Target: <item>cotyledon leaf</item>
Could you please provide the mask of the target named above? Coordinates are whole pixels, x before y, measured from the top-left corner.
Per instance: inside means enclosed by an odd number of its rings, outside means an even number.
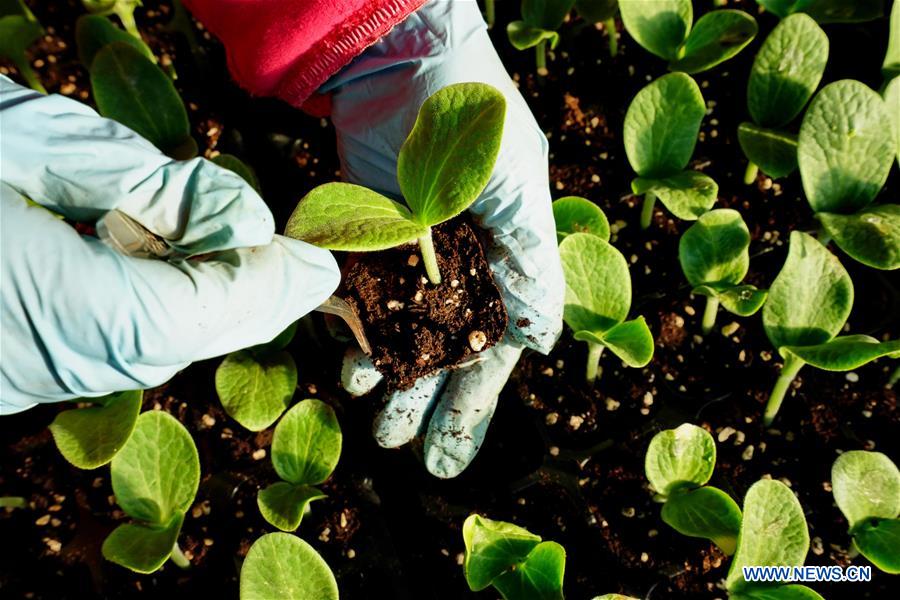
[[[602,344],[612,350],[628,367],[639,368],[646,366],[652,358],[654,349],[654,340],[643,316],[621,323],[606,331],[602,336]]]
[[[506,600],[563,600],[563,583],[566,553],[564,547],[555,542],[545,541],[537,545],[528,555],[524,561],[495,578],[492,583]]]
[[[667,499],[661,511],[661,516],[664,522],[683,535],[708,539],[714,542],[728,555],[734,554],[741,525],[741,510],[732,498],[717,488],[710,486],[705,486],[695,489],[676,493]]]
[[[338,600],[339,595],[337,583],[331,569],[313,547],[300,538],[292,534],[276,532],[265,535],[256,540],[250,549],[240,571],[240,600],[311,600]]]
[[[837,245],[847,254],[856,260],[870,267],[885,270],[894,270],[900,268],[900,205],[894,204],[873,205],[851,215],[845,215],[830,213],[820,213],[816,216],[822,224],[823,229],[832,237]]]
[[[724,284],[731,286],[739,284],[746,276],[749,266],[749,255],[750,233],[739,212],[732,209],[716,209],[701,215],[695,224],[686,230],[679,242],[679,260],[686,277],[693,287],[708,284],[715,286]]]
[[[322,401],[314,399],[306,399],[298,403],[287,412],[276,428],[272,443],[272,461],[276,471],[281,478],[291,483],[316,485],[323,482],[331,475],[339,460],[342,444],[342,435],[338,421],[333,409]]]
[[[618,12],[618,0],[575,0],[575,9],[579,16],[591,23],[600,23],[615,17]]]
[[[575,0],[523,0],[521,4],[521,12],[523,20],[530,26],[550,30],[554,30],[558,29],[574,5]]]
[[[297,385],[297,367],[291,355],[285,351],[279,351],[260,356],[248,350],[242,350],[228,355],[216,370],[215,381],[216,390],[226,412],[244,427],[252,431],[259,431],[268,427],[277,420],[289,405]]]
[[[599,237],[605,241],[609,241],[610,235],[610,228],[608,220],[601,208],[587,199],[575,196],[570,196],[556,199],[552,204],[553,213],[556,227],[558,242],[562,241],[567,235],[574,233],[590,233]]]
[[[627,264],[620,252],[597,236],[585,233],[574,233],[565,238],[559,248],[566,284],[564,320],[575,332],[585,330],[601,334],[627,318],[631,302],[631,282]]]
[[[880,570],[890,574],[900,574],[900,519],[873,519],[859,526],[854,533],[853,540],[853,545]]]
[[[542,41],[548,41],[551,49],[556,47],[559,41],[559,34],[555,31],[549,31],[544,29],[532,27],[528,25],[523,21],[513,21],[508,24],[507,29],[507,34],[511,44],[518,50],[524,50],[536,46]]]
[[[693,21],[693,10],[691,0],[661,0],[650,2],[643,0],[619,0],[620,13],[626,29],[638,44],[653,54],[667,60],[674,60],[677,56],[678,51],[689,34]]]
[[[709,12],[697,21],[686,40],[678,58],[670,62],[670,70],[697,73],[711,68],[736,55],[754,39],[758,31],[756,20],[750,15],[740,10],[724,9]]]
[[[493,580],[511,567],[524,561],[530,552],[541,542],[541,538],[514,524],[493,520],[474,514],[468,517],[463,525],[463,537],[466,549],[464,570],[467,582],[473,591],[480,591],[489,586]]]
[[[797,154],[798,136],[787,132],[762,127],[746,122],[740,125],[738,131],[738,141],[746,157],[768,175],[773,178],[779,178],[787,176],[797,169]]]
[[[663,496],[669,496],[675,491],[703,486],[711,477],[716,462],[716,447],[712,436],[704,429],[693,424],[685,423],[674,429],[665,430],[657,433],[651,441],[645,457],[645,473],[653,489]]]
[[[314,500],[321,499],[327,496],[315,487],[304,485],[297,485],[282,481],[273,484],[259,491],[257,498],[258,507],[265,520],[282,531],[293,531],[298,528],[308,505]]]
[[[892,519],[900,517],[900,471],[887,455],[879,452],[853,450],[841,454],[833,464],[831,472],[831,480],[835,502],[849,522],[851,532],[868,520],[873,518]]]
[[[140,39],[117,27],[108,18],[98,15],[86,14],[79,17],[76,23],[76,31],[75,35],[77,43],[79,59],[83,66],[89,70],[98,51],[106,45],[115,41],[123,42],[136,48],[139,52],[152,61],[156,60],[150,48]]]
[[[894,358],[900,358],[900,340],[882,342],[865,335],[840,336],[821,344],[812,346],[786,346],[779,348],[780,354],[784,357],[794,356],[806,363],[821,369],[831,371],[848,371],[862,366],[876,359],[887,356]]]
[[[722,291],[717,296],[723,308],[730,312],[739,316],[749,316],[755,314],[764,304],[768,295],[768,290],[762,290],[750,285],[740,285]]]
[[[127,523],[120,525],[107,536],[102,545],[102,554],[106,559],[139,573],[148,574],[157,571],[170,556],[177,541],[184,518],[184,514],[180,513],[173,516],[172,520],[164,526]]]
[[[892,124],[895,138],[897,158],[898,164],[900,164],[900,110],[893,110],[894,107],[900,107],[900,76],[895,76],[887,86],[884,92],[884,100],[892,116]],[[895,6],[895,12],[899,11]]]
[[[645,178],[637,178],[632,183],[632,190],[638,195],[653,193],[672,214],[683,220],[695,220],[712,208],[718,197],[718,184],[711,178],[705,174],[690,170],[681,172],[669,177],[659,179]]]

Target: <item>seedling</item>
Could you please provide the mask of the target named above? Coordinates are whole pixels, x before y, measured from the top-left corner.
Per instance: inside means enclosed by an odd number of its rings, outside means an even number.
[[[200,470],[198,453],[190,434],[173,416],[161,411],[150,411],[142,414],[138,419],[134,432],[120,452],[112,459],[111,470],[112,488],[121,509],[139,522],[119,525],[106,539],[102,546],[102,553],[106,559],[140,573],[154,573],[170,557],[179,567],[186,568],[190,564],[178,548],[177,540],[186,512],[194,500],[199,484]]]
[[[758,29],[755,19],[744,11],[726,9],[710,11],[693,24],[693,9],[691,0],[619,0],[619,7],[625,28],[638,44],[651,53],[668,61],[670,70],[691,73],[698,73],[711,68],[738,54],[756,36]]]
[[[287,412],[275,429],[272,445],[272,462],[276,472],[283,481],[272,484],[259,492],[257,501],[261,514],[271,524],[284,531],[293,531],[297,529],[311,501],[326,497],[321,491],[313,486],[322,483],[331,475],[340,457],[342,441],[341,431],[333,409],[319,400],[309,399],[300,402]]]
[[[574,233],[567,236],[559,246],[566,286],[564,321],[573,330],[575,339],[589,344],[585,379],[592,384],[600,373],[599,362],[604,348],[608,348],[626,364],[631,367],[643,367],[651,360],[654,348],[653,338],[643,316],[625,322],[631,307],[631,282],[627,264],[622,254],[600,237],[587,233]]]
[[[137,7],[142,6],[142,0],[82,0],[83,5],[89,13],[105,17],[114,14],[118,17],[126,31],[135,38],[141,39],[141,35],[137,27],[134,17],[134,12]]]
[[[834,23],[849,23],[869,21],[879,18],[883,15],[883,0],[855,0],[851,2],[844,0],[757,0],[758,4],[779,17],[784,18],[792,14],[803,12],[808,14],[821,24]]]
[[[749,162],[745,176],[745,183],[752,184],[756,179],[759,168],[773,178],[784,177],[797,169],[797,135],[786,128],[802,111],[814,93],[824,73],[829,53],[828,37],[812,18],[805,14],[799,13],[787,17],[775,28],[765,41],[755,59],[748,83],[747,104],[753,122],[743,122],[738,128],[738,140]]]
[[[589,233],[597,236],[608,242],[610,238],[610,229],[608,220],[603,211],[598,206],[586,199],[574,196],[559,198],[552,203],[552,208],[556,227],[558,242],[562,242],[564,238],[573,233]]]
[[[505,600],[563,600],[562,590],[566,555],[565,550],[559,543],[547,541],[523,528],[510,523],[495,521],[473,514],[466,519],[463,526],[463,536],[466,549],[464,564],[464,570],[467,583],[472,591],[481,591],[492,585]]]
[[[877,452],[859,451],[850,451],[841,455],[832,466],[832,484],[835,501],[849,523],[854,548],[882,571],[892,574],[900,574],[900,501],[900,472],[895,464],[886,455]]]
[[[706,213],[682,235],[679,245],[679,258],[682,269],[693,288],[692,293],[706,296],[707,300],[702,322],[702,332],[708,334],[713,328],[720,303],[728,312],[741,316],[748,316],[757,312],[765,301],[767,292],[741,283],[749,270],[749,255],[750,233],[740,214],[733,209],[717,209]]]
[[[734,554],[741,525],[741,511],[733,499],[720,489],[706,485],[713,473],[716,459],[716,449],[714,439],[706,430],[686,422],[677,428],[659,432],[652,439],[647,452],[645,462],[646,475],[657,495],[656,499],[664,503],[661,513],[663,521],[683,535],[708,539],[714,542],[727,555]]]
[[[610,56],[616,57],[618,49],[617,32],[615,18],[618,13],[618,0],[576,0],[575,7],[577,14],[589,23],[603,23],[608,36],[609,50]]]
[[[93,469],[109,463],[130,438],[137,422],[142,402],[143,392],[139,390],[117,393],[98,398],[80,399],[79,402],[90,402],[93,406],[59,412],[49,427],[57,446],[64,458],[77,468],[84,469]]]
[[[900,268],[900,206],[893,204],[870,206],[885,183],[897,152],[897,144],[891,124],[894,117],[880,96],[862,83],[851,80],[842,80],[824,87],[813,101],[803,120],[799,136],[798,157],[803,187],[808,201],[822,226],[824,244],[831,238],[846,253],[859,262],[879,269],[890,270]]]
[[[44,29],[22,0],[0,0],[0,57],[12,62],[21,76],[31,88],[43,94],[47,92],[31,65],[26,54],[27,49],[44,34]]]
[[[685,170],[694,151],[701,123],[706,111],[705,103],[699,88],[691,77],[682,73],[672,73],[659,78],[638,92],[628,109],[624,125],[624,143],[629,162],[638,176],[631,184],[635,194],[644,196],[640,227],[646,229],[650,226],[657,197],[673,215],[681,219],[694,220],[713,206],[717,199],[718,185],[709,177],[698,172]]]
[[[852,308],[854,293],[852,281],[840,261],[820,243],[808,234],[794,230],[791,234],[788,256],[783,267],[770,288],[768,299],[763,309],[763,322],[767,336],[784,360],[780,375],[772,391],[765,410],[764,423],[768,425],[772,423],[793,380],[805,363],[828,371],[849,371],[883,356],[900,357],[900,341],[881,342],[867,335],[850,335],[835,337],[843,328]]]
[[[546,58],[546,51],[548,43],[551,49],[555,49],[560,39],[557,31],[574,5],[575,0],[522,0],[521,7],[522,20],[510,22],[507,28],[507,35],[512,45],[519,50],[535,47],[537,74],[542,75],[547,75]]]
[[[270,600],[276,598],[285,598],[328,600],[338,600],[339,596],[337,583],[331,569],[314,548],[301,539],[291,534],[277,532],[264,535],[255,541],[246,556],[240,571],[240,600]]]
[[[398,182],[407,207],[365,187],[343,183],[330,183],[319,186],[306,195],[296,207],[286,226],[285,235],[332,250],[363,251],[383,250],[417,240],[429,280],[437,286],[441,279],[430,228],[458,215],[475,201],[488,183],[500,148],[506,105],[503,95],[493,87],[479,83],[462,83],[445,87],[426,100],[420,109],[415,125],[400,150],[398,160]]]

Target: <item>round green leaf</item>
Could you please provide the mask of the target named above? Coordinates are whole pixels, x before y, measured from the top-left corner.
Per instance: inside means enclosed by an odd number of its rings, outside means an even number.
[[[696,223],[686,230],[679,241],[679,259],[685,275],[692,286],[709,285],[713,287],[724,286],[734,286],[740,283],[746,275],[749,268],[749,255],[750,233],[740,214],[734,209],[716,209],[701,215]]]
[[[639,195],[653,193],[673,215],[680,219],[687,220],[695,220],[710,209],[717,201],[718,187],[716,182],[708,176],[695,171],[683,171],[673,176],[661,179],[652,179],[638,178],[633,181],[632,186],[634,192]]]
[[[251,547],[241,568],[240,577],[240,600],[311,600],[338,600],[339,596],[338,587],[331,569],[314,548],[301,539],[291,534],[275,532],[262,536]]]
[[[740,285],[722,291],[716,295],[721,303],[722,307],[731,313],[740,316],[749,316],[755,314],[764,304],[768,295],[768,290],[760,290],[751,285]]]
[[[138,418],[144,393],[140,390],[117,393],[102,397],[87,400],[97,405],[89,408],[78,408],[59,413],[54,419],[49,428],[63,457],[76,467],[82,469],[94,469],[110,462],[131,436]]]
[[[831,213],[819,213],[817,216],[825,230],[843,251],[856,260],[868,266],[884,270],[894,270],[900,268],[900,204],[883,204],[869,207],[851,215],[843,215]]]
[[[258,507],[265,520],[282,531],[291,532],[297,529],[307,508],[311,501],[327,497],[321,491],[311,486],[297,485],[282,481],[273,484],[259,491],[257,498]]]
[[[809,203],[815,212],[853,213],[863,208],[872,201],[884,185],[897,151],[890,124],[892,117],[881,97],[862,83],[851,80],[843,80],[828,85],[817,94],[804,117],[799,136],[798,159],[803,186]]]
[[[513,21],[508,24],[507,29],[507,34],[511,44],[518,50],[524,50],[536,46],[542,41],[548,41],[551,48],[555,48],[559,41],[559,33],[529,26],[523,21]]]
[[[763,44],[754,62],[748,83],[748,108],[755,123],[766,128],[775,128],[784,126],[796,117],[811,98],[823,76],[829,53],[829,40],[824,31],[807,15],[801,13],[789,16],[778,24]]]
[[[619,0],[619,7],[624,26],[634,40],[649,52],[667,60],[673,60],[677,58],[678,51],[687,37],[693,22],[692,4],[690,0],[657,0],[650,2],[643,0]]]
[[[807,234],[794,230],[791,234],[788,256],[783,267],[770,288],[768,299],[763,309],[763,322],[767,336],[776,349],[785,346],[812,346],[824,343],[833,338],[841,329],[849,316],[853,304],[854,294],[853,285],[849,275],[836,257],[816,240]]]
[[[506,111],[506,102],[502,93],[492,86],[480,83],[461,83],[444,87],[426,100],[420,110],[412,131],[400,150],[398,158],[398,181],[404,197],[413,214],[413,221],[425,226],[437,225],[459,214],[475,201],[488,183],[500,148]]]
[[[832,371],[848,371],[864,365],[874,360],[885,356],[900,357],[900,340],[890,341],[880,343],[877,339],[864,335],[850,335],[837,337],[822,344],[811,346],[787,346],[779,348],[780,353],[785,357],[794,356],[811,365],[821,369]]]
[[[235,156],[230,154],[219,154],[212,159],[212,162],[219,166],[231,171],[238,175],[254,189],[257,193],[261,193],[261,187],[257,176],[253,168],[248,165]]]
[[[605,241],[609,241],[610,235],[609,223],[602,209],[598,206],[586,199],[574,196],[569,196],[555,200],[552,205],[558,240],[560,242],[569,234],[581,232],[596,235]]]
[[[142,40],[115,26],[108,18],[97,15],[86,14],[79,17],[76,23],[76,30],[75,34],[78,50],[79,59],[83,66],[89,70],[98,51],[105,46],[113,42],[122,42],[133,47],[141,54],[152,62],[156,60],[151,50]]]
[[[640,368],[646,366],[652,358],[654,349],[654,340],[643,316],[618,324],[605,332],[602,336],[602,344],[611,349],[628,367]],[[579,340],[583,341],[593,341],[591,340]]]
[[[576,11],[581,18],[590,23],[600,23],[615,17],[618,12],[618,0],[576,0],[574,6]]]
[[[691,77],[683,73],[671,73],[661,77],[639,91],[629,106],[624,123],[624,141],[627,157],[634,171],[642,177],[658,179],[673,176],[686,167],[693,154],[706,106],[699,87]],[[664,2],[645,2],[637,0],[627,3],[639,5],[660,5]],[[625,4],[621,3],[624,15]]]
[[[768,175],[773,178],[779,178],[787,176],[797,169],[797,136],[786,132],[760,127],[751,123],[742,123],[738,130],[738,141],[746,157]]]
[[[854,533],[853,542],[857,549],[879,569],[890,574],[900,574],[900,519],[874,519],[860,525]]]
[[[138,573],[147,574],[154,572],[160,568],[170,556],[176,543],[185,515],[180,513],[173,516],[172,521],[163,526],[155,525],[129,524],[121,524],[107,536],[102,545],[102,554],[108,560]]]
[[[559,248],[566,284],[564,320],[576,332],[585,330],[601,334],[626,319],[631,303],[631,282],[627,264],[620,252],[599,237],[584,233],[574,233],[564,239]]]
[[[702,486],[711,478],[717,457],[715,443],[711,435],[704,429],[693,424],[685,423],[674,429],[665,430],[657,433],[651,441],[645,459],[645,470],[647,478],[655,491],[664,496],[671,496],[675,491]]]
[[[133,433],[122,449],[116,454],[111,463],[111,479],[116,501],[125,512],[134,518],[151,524],[168,525],[175,516],[187,511],[194,499],[199,485],[200,469],[198,453],[190,434],[174,417],[162,411],[149,411],[140,415]]]
[[[325,481],[333,471],[339,460],[342,443],[342,436],[339,424],[333,409],[325,403],[315,399],[307,399],[298,403],[288,411],[276,427],[272,443],[272,461],[276,471],[281,478],[291,483],[315,485]]]
[[[540,543],[530,552],[525,561],[519,564],[513,569],[506,571],[492,581],[493,585],[505,600],[563,600],[563,583],[566,553],[564,547],[555,542],[547,541]]]
[[[661,515],[663,521],[683,535],[708,539],[712,541],[728,555],[734,554],[741,525],[741,511],[733,499],[721,490],[711,486],[706,486],[674,494],[664,503]]]
[[[139,50],[129,43],[115,41],[102,47],[95,55],[90,70],[91,83],[98,110],[101,115],[115,120],[130,128],[148,140],[165,153],[182,159],[183,149],[191,144],[190,126],[185,108],[169,77]]]
[[[848,451],[839,456],[833,465],[831,474],[833,494],[837,505],[848,521],[852,532],[865,521],[875,518],[886,519],[894,519],[900,516],[900,472],[897,467],[886,455],[879,452],[863,451]]]
[[[674,71],[682,71],[688,73],[698,73],[709,69],[735,56],[754,39],[758,31],[758,25],[752,16],[740,10],[723,9],[709,12],[699,19],[690,32],[678,57],[670,62],[670,68]]]
[[[541,542],[541,538],[518,526],[508,523],[492,520],[472,513],[463,524],[463,537],[466,549],[464,569],[467,582],[471,590],[478,591],[485,589],[499,576],[513,566],[524,562],[529,553]]]
[[[289,353],[282,351],[261,355],[245,350],[228,354],[218,368],[215,377],[216,390],[226,412],[244,427],[252,431],[260,431],[273,424],[289,405],[297,384],[297,369],[294,361]]]

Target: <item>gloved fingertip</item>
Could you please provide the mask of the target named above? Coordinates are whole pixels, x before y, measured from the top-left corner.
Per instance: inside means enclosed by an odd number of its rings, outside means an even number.
[[[454,478],[463,472],[469,465],[479,450],[480,445],[464,444],[454,445],[452,451],[438,443],[432,444],[426,439],[425,454],[425,462],[427,470],[433,475],[442,479]]]
[[[422,432],[426,418],[435,404],[438,394],[450,374],[446,371],[441,372],[418,380],[411,389],[391,393],[383,410],[377,415],[373,424],[373,435],[380,446],[387,448],[396,448],[409,442]]]
[[[371,391],[383,380],[383,375],[376,369],[368,356],[361,349],[354,347],[349,347],[345,353],[342,364],[341,375],[341,385],[350,395],[356,397],[364,395]]]

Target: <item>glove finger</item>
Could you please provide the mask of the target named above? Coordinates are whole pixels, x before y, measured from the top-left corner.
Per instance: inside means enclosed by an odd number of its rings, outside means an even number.
[[[410,389],[391,393],[388,397],[386,405],[375,419],[373,426],[373,435],[381,447],[394,448],[404,445],[416,437],[423,428],[424,421],[434,405],[440,390],[449,376],[449,371],[439,371],[438,373],[418,379]]]
[[[425,463],[429,472],[440,478],[452,478],[461,473],[471,462],[480,448],[496,406],[499,395],[522,352],[522,346],[505,341],[482,353],[486,355],[486,360],[453,372],[430,421],[425,440]]]
[[[351,346],[346,351],[342,362],[341,377],[342,387],[352,396],[357,397],[367,394],[381,382],[383,376],[374,366],[369,356],[364,353],[359,347]]]

